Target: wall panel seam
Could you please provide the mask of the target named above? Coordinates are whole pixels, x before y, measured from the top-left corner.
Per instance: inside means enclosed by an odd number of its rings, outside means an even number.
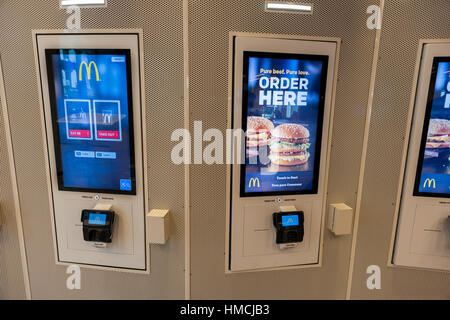
[[[352,243],[347,281],[346,300],[351,300],[351,292],[355,262],[356,247],[357,241],[359,220],[362,200],[362,194],[363,188],[367,154],[371,116],[374,97],[374,92],[380,45],[381,29],[377,28],[374,43],[372,66],[367,107],[366,112],[366,117],[363,141],[360,170],[359,176],[355,214],[353,230]],[[380,0],[379,4],[380,8],[379,18],[382,23],[385,0]]]
[[[190,238],[190,167],[189,163],[184,163],[184,202],[185,224],[185,299],[190,301],[191,295],[191,265],[190,260],[191,256],[190,245],[191,247]],[[184,79],[183,83],[184,89],[183,101],[184,109],[184,127],[189,133],[190,125],[189,89],[189,22],[188,18],[189,10],[189,0],[183,0],[183,57]]]

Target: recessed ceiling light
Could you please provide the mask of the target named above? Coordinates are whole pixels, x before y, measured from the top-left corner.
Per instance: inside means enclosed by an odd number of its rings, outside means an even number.
[[[277,1],[266,1],[266,11],[286,12],[297,13],[312,13],[313,6],[312,4],[300,3],[291,2]]]
[[[107,0],[60,0],[61,7],[62,6],[69,6],[73,5],[86,6],[92,6],[90,5],[97,6],[105,6]]]

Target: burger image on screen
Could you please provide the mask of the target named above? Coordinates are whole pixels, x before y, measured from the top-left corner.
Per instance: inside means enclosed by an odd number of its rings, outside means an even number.
[[[431,119],[429,124],[428,135],[427,134],[426,148],[450,148],[450,121],[445,119]]]
[[[255,116],[251,116],[247,118],[247,137],[246,141],[247,153],[247,157],[252,157],[258,155],[261,148],[266,148],[269,143],[270,135],[271,130],[273,130],[274,126],[271,120],[261,117]]]
[[[269,158],[273,164],[287,166],[291,166],[303,164],[307,162],[310,156],[308,149],[310,145],[309,141],[310,133],[308,129],[301,125],[289,123],[277,126],[271,133],[270,152]]]

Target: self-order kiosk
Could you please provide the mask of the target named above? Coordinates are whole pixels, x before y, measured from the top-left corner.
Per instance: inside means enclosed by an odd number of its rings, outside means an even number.
[[[450,122],[450,42],[444,43],[430,43],[423,45],[422,55],[415,99],[414,111],[408,149],[406,164],[401,192],[401,198],[393,259],[393,264],[403,266],[435,269],[442,270],[450,270]]]
[[[235,36],[233,40],[232,129],[245,131],[245,140],[241,143],[234,143],[233,152],[242,160],[230,166],[229,181],[228,213],[229,217],[228,270],[238,271],[289,266],[318,264],[322,229],[324,216],[332,98],[335,77],[336,57],[338,45],[337,40],[323,41],[265,38],[258,38],[247,36]]]
[[[39,69],[48,160],[49,175],[48,179],[54,226],[54,234],[57,262],[142,270],[147,270],[145,235],[145,177],[143,148],[140,65],[139,33],[98,33],[58,34],[36,33],[37,60]]]

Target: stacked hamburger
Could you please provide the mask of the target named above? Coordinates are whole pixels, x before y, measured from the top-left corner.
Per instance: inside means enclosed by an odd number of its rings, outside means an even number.
[[[431,119],[429,125],[428,133],[427,137],[426,146],[427,149],[440,148],[450,148],[450,121],[445,119]]]
[[[267,148],[271,132],[274,127],[273,122],[263,117],[251,116],[247,118],[247,134],[246,145],[247,149],[246,156],[249,157],[253,157],[258,156],[259,152],[262,148]]]
[[[277,126],[271,133],[270,152],[269,157],[272,163],[276,165],[291,166],[303,164],[307,162],[311,154],[307,151],[310,146],[309,140],[310,134],[308,129],[303,126],[298,124],[289,123]]]

